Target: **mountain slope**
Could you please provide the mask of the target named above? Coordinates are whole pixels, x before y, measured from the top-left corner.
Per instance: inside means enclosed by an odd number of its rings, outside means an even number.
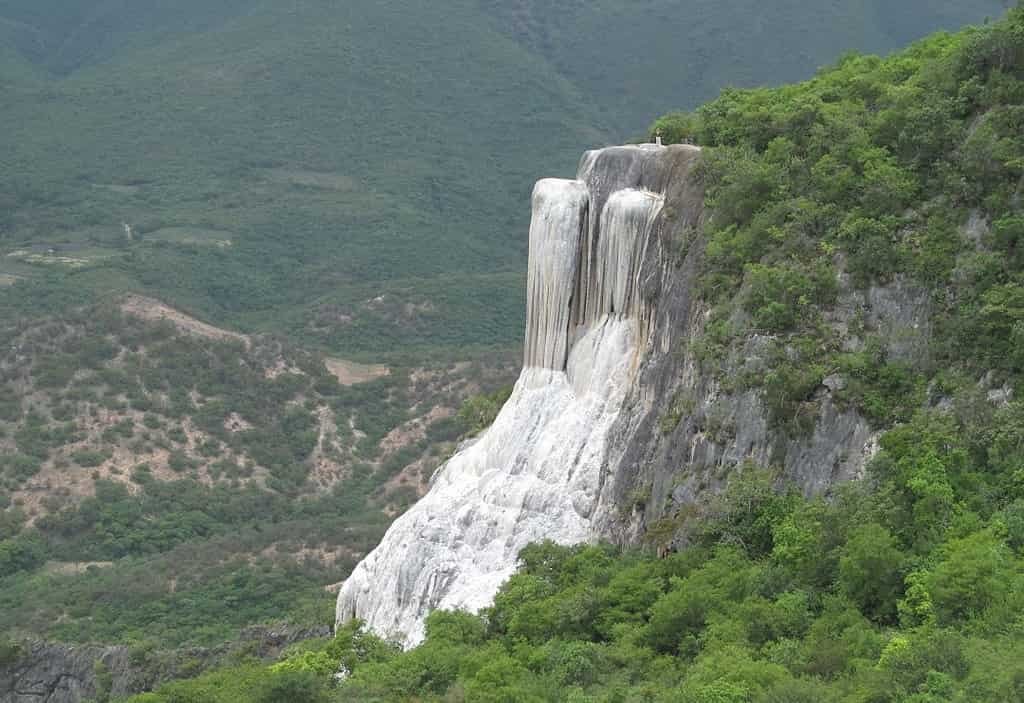
[[[89,245],[100,249],[90,262],[110,272],[81,278],[119,277],[115,284],[141,286],[209,316],[239,322],[239,315],[292,305],[302,308],[319,296],[372,281],[371,295],[354,292],[342,300],[358,323],[373,312],[358,306],[389,288],[383,281],[517,271],[523,246],[500,230],[514,220],[515,193],[505,194],[509,183],[526,183],[528,169],[539,160],[555,166],[572,145],[602,138],[584,120],[585,109],[571,87],[510,40],[481,29],[470,10],[445,19],[416,3],[385,6],[369,2],[343,9],[307,2],[300,13],[271,4],[210,31],[157,45],[81,71],[3,108],[10,146],[4,156],[5,192],[21,193],[5,228],[8,241],[68,249]],[[232,245],[211,251],[165,239],[176,227],[218,233]],[[399,291],[400,304],[429,305],[434,291],[411,282],[412,299]],[[125,247],[120,222],[132,223],[138,239]],[[496,284],[513,299],[519,282],[499,277]],[[458,310],[443,309],[438,324],[458,317]],[[393,43],[384,48],[378,38],[384,32]]]
[[[570,173],[581,147],[637,133],[652,112],[690,104],[728,83],[774,82],[807,73],[847,48],[888,48],[910,30],[875,31],[894,22],[896,10],[829,4],[808,9],[795,2],[773,11],[661,1],[636,8],[612,1],[554,7],[451,0],[442,7],[412,0],[386,4],[236,0],[220,3],[95,0],[55,3],[0,1],[0,75],[18,76],[16,98],[0,105],[5,130],[0,167],[0,275],[44,280],[47,262],[61,272],[61,284],[89,293],[129,288],[147,292],[220,324],[281,332],[341,352],[373,354],[397,348],[422,354],[474,344],[511,345],[520,337],[524,242],[513,235],[525,226],[523,207],[534,172]],[[982,17],[995,10],[993,0],[977,0],[958,6],[914,5],[917,31]],[[451,290],[482,291],[498,306],[474,305]],[[74,268],[38,257],[52,248],[78,261]],[[799,54],[771,48],[808,44]],[[126,242],[122,223],[131,224],[135,238]]]
[[[65,75],[86,66],[102,62],[133,51],[187,35],[212,30],[234,17],[250,10],[254,3],[250,0],[225,0],[215,3],[189,1],[171,4],[147,0],[132,2],[128,0],[79,0],[70,3],[57,0],[5,0],[0,6],[0,21],[18,30],[12,41],[24,56],[54,75]]]
[[[626,546],[533,544],[519,552],[519,569],[480,613],[436,611],[427,617],[425,643],[405,653],[349,622],[332,638],[295,648],[276,665],[229,668],[194,681],[175,682],[135,699],[139,703],[172,703],[208,691],[212,702],[249,696],[309,701],[469,701],[715,703],[1001,703],[1022,700],[1024,682],[1024,401],[1018,395],[1024,379],[1024,129],[1024,9],[989,27],[929,38],[892,57],[851,56],[809,81],[776,89],[732,90],[691,114],[667,116],[656,123],[668,139],[701,142],[699,179],[682,167],[666,178],[621,153],[640,150],[654,159],[698,151],[693,145],[605,150],[607,171],[588,158],[582,176],[596,178],[607,196],[622,181],[658,184],[667,199],[638,277],[653,311],[625,406],[605,450],[625,454],[604,464],[602,494],[611,487],[615,501],[606,536]],[[497,546],[514,539],[493,520],[472,520],[487,503],[476,501],[452,511]],[[510,496],[531,480],[523,462],[512,462],[487,478]],[[578,209],[537,220],[551,238],[578,228]],[[671,191],[705,187],[707,215],[698,220]],[[561,470],[561,443],[539,441],[530,447]],[[415,582],[414,557],[391,565],[405,583]],[[443,515],[407,539],[433,538]],[[516,412],[520,387],[492,429]],[[564,278],[586,291],[587,268]],[[602,226],[598,241],[624,242]],[[543,284],[562,291],[556,273]],[[385,577],[366,585],[387,590]]]
[[[1002,15],[1006,3],[996,0],[977,2],[864,2],[783,0],[767,5],[749,0],[725,4],[708,0],[657,0],[641,3],[624,3],[613,0],[559,3],[555,6],[540,0],[479,0],[503,31],[546,57],[592,101],[621,138],[636,136],[650,115],[681,108],[690,109],[715,96],[722,87],[776,84],[804,78],[815,68],[833,62],[842,51],[886,52],[939,29],[957,29],[964,24]]]

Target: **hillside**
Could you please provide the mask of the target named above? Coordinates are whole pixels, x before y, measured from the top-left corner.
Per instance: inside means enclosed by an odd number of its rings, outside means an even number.
[[[472,425],[455,416],[465,398],[504,379],[500,359],[485,367],[464,365],[387,369],[304,352],[266,337],[245,337],[206,325],[151,300],[136,297],[35,322],[0,325],[0,381],[11,393],[0,399],[0,603],[0,629],[10,634],[43,636],[64,641],[145,642],[151,647],[220,643],[248,624],[268,620],[319,623],[325,620],[333,597],[323,587],[343,579],[361,554],[374,544],[390,519],[418,497],[437,462]]]
[[[954,27],[999,12],[996,0],[961,3],[913,3],[913,23],[904,18],[911,6],[790,3],[768,14],[741,7],[661,1],[635,9],[614,1],[556,7],[450,1],[444,9],[412,1],[337,5],[310,0],[287,4],[249,0],[180,4],[87,0],[59,3],[6,0],[0,4],[0,76],[10,76],[10,98],[0,108],[5,129],[0,160],[0,272],[7,280],[38,279],[56,268],[61,283],[86,293],[136,289],[211,321],[248,331],[272,331],[344,354],[431,355],[467,345],[511,345],[520,338],[524,242],[513,234],[525,228],[522,206],[535,172],[569,172],[582,145],[604,143],[640,133],[652,113],[695,105],[728,84],[745,85],[804,77],[846,49],[886,50],[937,27]],[[772,46],[802,46],[801,52],[764,50]]]
[[[886,53],[938,29],[953,29],[1004,13],[1006,2],[886,2],[882,0],[854,3],[835,1],[808,3],[801,0],[781,0],[768,6],[748,0],[723,4],[708,0],[657,0],[638,5],[606,0],[552,4],[534,0],[481,0],[488,13],[496,17],[505,33],[544,56],[560,73],[571,79],[621,138],[635,136],[652,115],[672,109],[691,109],[716,96],[722,87],[778,84],[805,78],[810,70],[834,61],[839,50]],[[626,55],[629,61],[613,60]],[[635,42],[643,36],[642,48]]]
[[[489,425],[504,401],[522,340],[528,186],[538,174],[571,172],[582,147],[640,133],[653,113],[693,105],[729,83],[749,85],[807,76],[851,46],[885,51],[907,38],[999,12],[994,2],[780,6],[775,13],[680,2],[564,4],[452,2],[442,14],[426,3],[222,2],[0,1],[0,121],[0,298],[0,632],[72,642],[123,642],[160,679],[161,649],[181,647],[176,675],[199,672],[209,661],[187,664],[192,645],[216,646],[253,622],[327,623],[335,588],[398,515],[425,492],[428,478],[461,439]],[[1005,397],[1019,372],[1012,347],[1016,318],[1014,179],[1018,177],[1014,83],[987,79],[984,58],[948,74],[977,92],[928,83],[968,40],[940,36],[893,60],[853,57],[801,87],[727,93],[695,115],[671,115],[658,124],[670,139],[696,139],[711,146],[705,172],[715,216],[701,288],[709,323],[691,347],[680,343],[673,356],[767,404],[772,433],[798,438],[833,371],[847,375],[840,401],[881,433],[928,401],[974,403],[973,377],[988,370],[981,393]],[[911,277],[941,293],[950,279],[967,292],[947,299],[938,320],[957,342],[905,360],[877,344],[847,350],[828,338],[832,298],[806,271],[840,272],[883,286]],[[622,486],[624,514],[663,551],[684,542],[688,515],[669,495],[719,484],[644,461]],[[659,399],[658,431],[669,443],[695,434],[724,448],[736,422],[682,393]],[[732,373],[751,329],[772,338],[772,374]],[[786,246],[762,248],[803,227],[800,212],[842,236],[801,231]],[[961,497],[986,522],[1006,505]],[[951,241],[969,221],[979,257]],[[956,442],[994,419],[981,409],[976,424],[957,428]],[[21,651],[0,639],[0,671]],[[260,685],[277,675],[255,664],[247,670]],[[808,123],[825,130],[818,142],[800,141]],[[673,242],[681,260],[703,240]],[[867,222],[839,223],[837,212],[858,211]],[[992,62],[1011,67],[1015,51],[1004,47]],[[791,197],[812,192],[820,211]],[[997,421],[1012,425],[1012,406]]]
[[[4,103],[4,123],[11,125],[4,162],[6,274],[28,276],[46,264],[65,269],[85,291],[139,288],[206,317],[254,329],[263,325],[351,353],[420,346],[514,340],[515,317],[473,304],[465,290],[493,291],[496,302],[515,297],[520,246],[494,229],[508,223],[514,197],[490,199],[484,195],[525,181],[529,162],[574,144],[602,138],[584,123],[582,105],[564,81],[551,80],[535,58],[498,34],[424,14],[369,3],[346,14],[313,2],[296,14],[272,3],[226,18],[210,18],[206,31],[184,32],[84,67],[65,78],[28,86],[18,100]],[[519,149],[520,125],[553,135],[542,144]],[[401,52],[383,51],[375,37],[384,26]],[[422,311],[407,325],[399,312],[406,306]],[[493,166],[504,153],[516,155],[502,164],[503,181]],[[33,257],[52,249],[69,261]],[[134,239],[126,241],[123,222],[132,225]],[[515,96],[534,95],[527,106]],[[415,57],[431,55],[429,67]],[[386,293],[380,307],[370,302]]]
[[[428,618],[425,643],[404,653],[351,622],[330,639],[298,645],[275,666],[245,664],[138,696],[139,703],[185,700],[424,701],[564,701],[928,703],[942,701],[993,703],[1021,700],[1024,567],[1023,402],[1016,395],[1024,373],[1017,342],[1024,324],[1024,264],[1019,255],[1024,146],[1019,122],[1024,95],[1024,6],[996,24],[951,35],[935,35],[890,58],[851,55],[809,81],[775,89],[731,90],[692,113],[665,116],[655,124],[668,138],[702,143],[699,177],[709,215],[692,227],[681,210],[665,216],[684,223],[660,231],[667,282],[654,301],[660,326],[676,305],[694,313],[666,346],[660,327],[637,376],[636,395],[653,399],[643,412],[661,411],[656,438],[621,437],[628,446],[648,442],[677,452],[651,451],[643,466],[627,460],[610,480],[636,489],[618,504],[620,547],[535,544],[520,552],[520,569],[479,614],[436,612]],[[867,423],[872,448],[861,473],[844,477],[831,462],[794,473],[789,451],[815,439],[837,416]],[[732,423],[734,400],[756,413],[756,439],[775,451],[734,456],[724,452],[752,430]],[[667,384],[645,386],[660,367],[680,371]],[[654,159],[698,151],[680,147],[650,151]],[[628,150],[606,150],[610,162]],[[722,403],[716,417],[707,399]],[[692,386],[700,395],[675,395]]]

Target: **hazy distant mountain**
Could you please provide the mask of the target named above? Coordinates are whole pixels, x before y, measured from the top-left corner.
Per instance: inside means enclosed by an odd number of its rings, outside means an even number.
[[[78,251],[78,265],[60,280],[84,291],[132,288],[152,293],[210,319],[247,328],[272,328],[348,353],[516,342],[520,334],[527,195],[536,175],[571,173],[580,149],[641,134],[652,116],[673,108],[693,106],[728,84],[777,83],[805,76],[849,49],[887,50],[919,35],[999,13],[1000,0],[895,3],[786,0],[771,4],[672,0],[535,3],[531,0],[351,2],[238,0],[163,2],[152,0],[1,0],[0,5],[0,77],[6,93],[0,116],[0,275],[38,278],[40,262],[6,255],[27,245]],[[123,223],[133,226],[134,240],[125,242]]]

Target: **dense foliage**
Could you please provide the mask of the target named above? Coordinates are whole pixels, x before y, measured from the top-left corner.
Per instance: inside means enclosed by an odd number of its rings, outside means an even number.
[[[707,301],[717,307],[694,351],[711,366],[739,341],[758,333],[770,340],[770,372],[760,368],[735,375],[728,383],[762,386],[773,418],[792,431],[799,431],[824,377],[841,375],[840,401],[855,405],[879,427],[906,420],[924,401],[972,386],[989,370],[992,387],[1018,380],[1024,368],[1019,342],[1024,322],[1024,262],[1019,255],[1022,179],[1024,175],[1024,11],[1016,8],[1005,21],[953,35],[939,34],[891,58],[851,55],[808,82],[776,89],[730,90],[692,114],[674,114],[654,124],[670,141],[693,140],[705,146],[704,174],[714,215],[708,229],[702,286]],[[887,299],[919,319],[888,326],[856,312],[859,296],[885,309]]]
[[[492,424],[503,406],[509,398],[513,390],[512,386],[505,386],[489,394],[478,395],[470,398],[462,405],[458,414],[458,419],[461,425],[466,428],[469,434],[477,434]]]
[[[131,496],[121,483],[98,482],[96,498],[38,523],[35,529],[0,542],[0,629],[15,634],[31,633],[65,641],[129,642],[157,649],[187,644],[214,644],[233,638],[241,628],[254,623],[286,620],[296,624],[317,624],[329,619],[333,601],[322,585],[343,579],[354,565],[358,554],[374,546],[389,521],[370,497],[378,482],[368,478],[351,482],[320,498],[297,501],[260,489],[209,488],[188,479],[170,483],[147,482],[139,493]],[[335,562],[318,558],[315,550],[342,554]]]
[[[771,475],[748,465],[690,526],[691,546],[662,560],[599,546],[567,548],[542,543],[523,550],[520,570],[482,614],[435,612],[428,620],[426,643],[404,654],[349,625],[332,641],[299,647],[281,663],[263,672],[267,682],[319,685],[291,700],[524,702],[529,701],[699,703],[838,702],[862,703],[959,701],[977,703],[1021,700],[1024,691],[1024,488],[1016,468],[1024,451],[1024,404],[1011,410],[1018,420],[989,442],[989,460],[979,454],[974,434],[942,414],[921,414],[906,426],[886,434],[866,480],[845,487],[831,500],[807,500],[795,492],[779,492]],[[211,678],[174,684],[137,700],[151,702],[227,700],[251,674],[243,669],[218,673],[219,693],[209,693]],[[338,690],[330,690],[330,675],[339,668],[350,673]],[[1017,460],[1006,464],[1002,449],[1013,445]]]

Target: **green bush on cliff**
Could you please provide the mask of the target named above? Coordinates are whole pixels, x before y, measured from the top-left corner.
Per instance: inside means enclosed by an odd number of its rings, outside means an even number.
[[[772,333],[784,347],[792,334],[817,339],[813,353],[798,356],[797,365],[821,364],[847,374],[841,350],[844,334],[856,345],[855,334],[821,322],[834,303],[840,271],[849,277],[845,287],[864,289],[896,283],[926,291],[934,328],[932,348],[917,350],[905,372],[927,376],[944,367],[980,375],[991,368],[1018,377],[1024,370],[1024,272],[1021,188],[1024,168],[1024,8],[1017,7],[1002,22],[952,35],[939,33],[890,58],[849,55],[808,82],[776,88],[728,91],[692,113],[677,113],[660,118],[651,129],[670,141],[695,141],[705,147],[702,171],[713,216],[708,226],[702,289],[712,305],[739,303],[749,316],[749,330]],[[883,398],[918,383],[892,367],[889,372],[856,375],[857,391],[846,396],[882,426],[907,415]]]
[[[18,644],[5,639],[0,641],[0,668],[17,662],[24,649]]]
[[[512,386],[505,386],[491,393],[472,396],[464,402],[458,413],[457,418],[465,433],[472,436],[478,434],[493,423],[501,409],[512,393]]]

